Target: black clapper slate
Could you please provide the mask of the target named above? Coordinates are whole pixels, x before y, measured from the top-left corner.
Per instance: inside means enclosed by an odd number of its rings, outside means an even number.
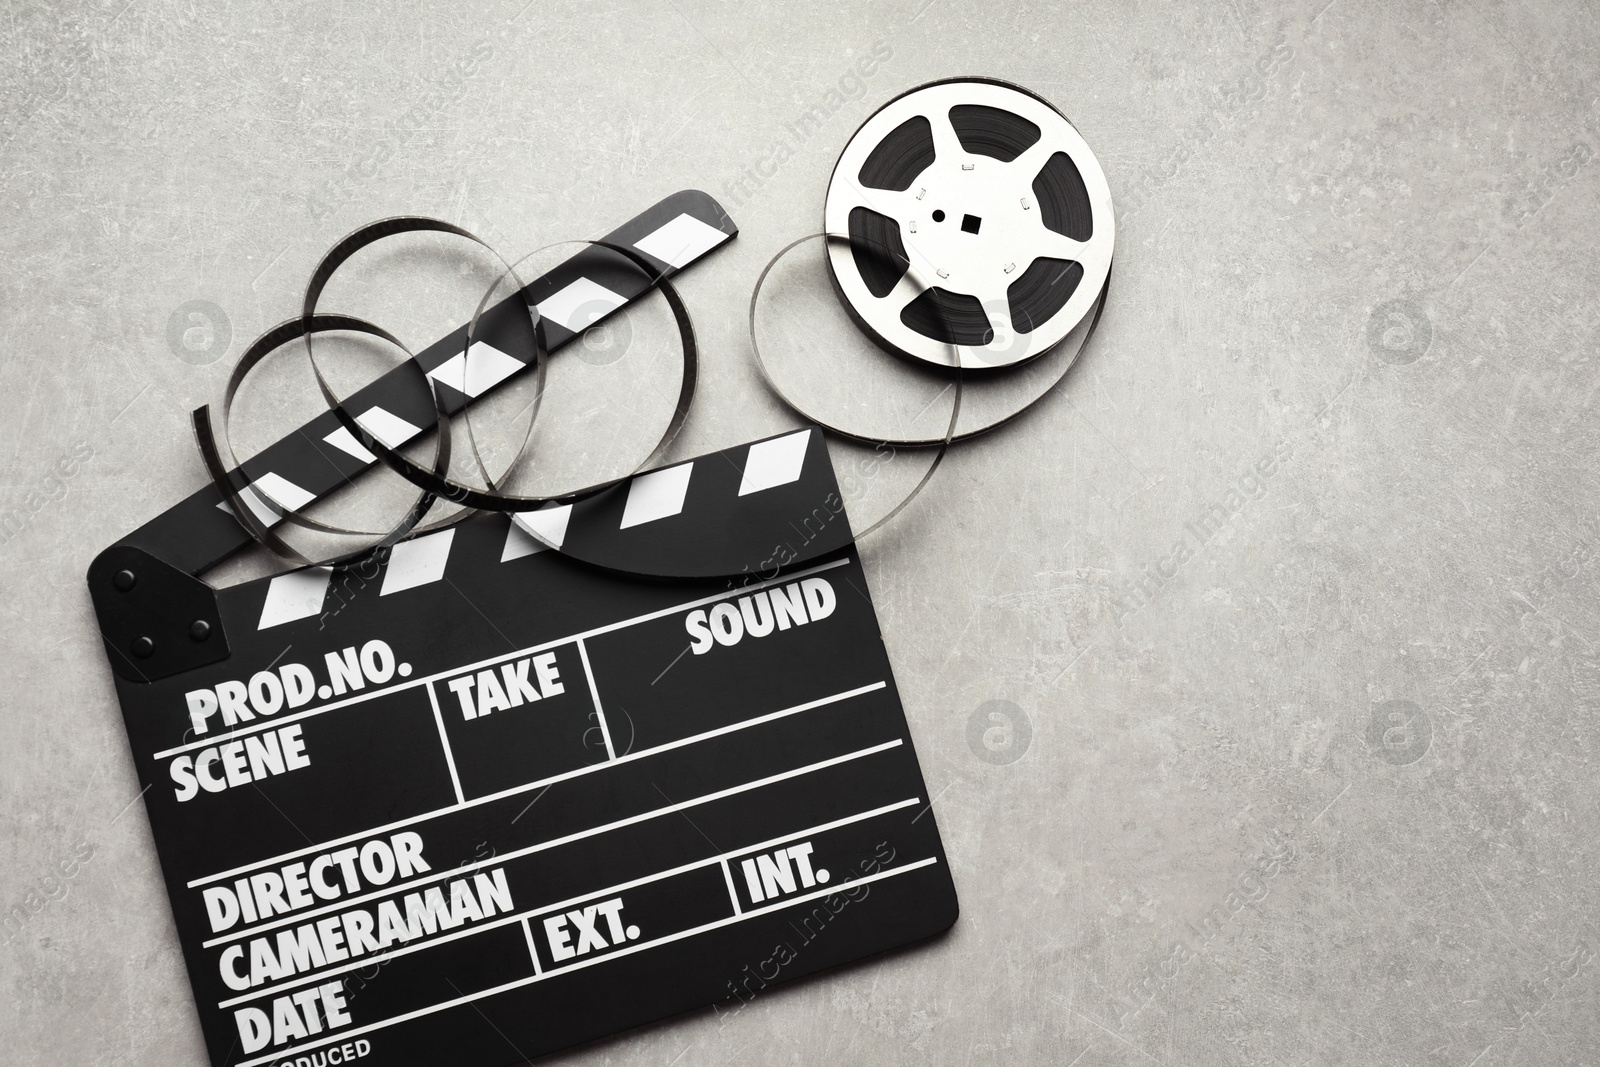
[[[213,1063],[507,1064],[718,1001],[749,1000],[771,985],[934,935],[955,922],[957,901],[873,609],[820,433],[805,430],[675,465],[573,506],[553,540],[625,567],[722,549],[759,562],[745,581],[643,582],[550,552],[503,516],[482,516],[403,544],[367,567],[299,571],[206,594],[227,657],[157,677],[119,669],[115,682]],[[182,538],[159,519],[98,559],[89,577],[113,659],[125,644],[117,601],[178,580],[132,551]],[[131,561],[142,576],[133,591],[109,592],[107,569]],[[187,559],[216,553],[223,541],[207,526]],[[185,587],[172,601],[187,626],[196,591]],[[167,515],[194,516],[196,497]],[[305,478],[283,459],[274,470]]]
[[[328,585],[318,613],[260,628],[273,588],[303,578],[301,573],[221,590],[218,609],[233,644],[230,659],[154,683],[117,682],[180,933],[207,1039],[217,1064],[264,1064],[363,1039],[370,1063],[507,1063],[732,996],[935,934],[955,921],[957,902],[857,554],[845,546],[768,581],[664,584],[628,580],[542,550],[504,517],[484,516],[416,543],[435,554]],[[317,688],[331,683],[328,656],[350,648],[374,680],[228,729],[217,711],[196,736],[185,695],[303,666]],[[204,892],[266,874],[270,889],[297,882],[302,905],[268,918],[241,920],[214,931]],[[690,614],[727,603],[765,630],[774,596],[796,603],[804,620],[694,653]],[[354,912],[379,929],[386,901],[407,921],[431,887],[455,910],[433,916],[439,928],[347,959]],[[254,1011],[258,1022],[301,1011],[282,1043],[244,1049],[239,1014]],[[833,490],[821,436],[805,430],[809,476],[790,493],[820,500]],[[411,833],[427,869],[388,875],[397,835]],[[246,739],[269,735],[308,762],[281,772]],[[312,991],[324,1027],[331,988],[337,1027],[314,1034],[294,996]],[[262,942],[295,973],[249,985]],[[482,684],[486,672],[508,696],[522,677],[539,697],[508,708]],[[747,446],[695,460],[696,470],[739,469]],[[687,524],[714,522],[735,496],[674,517]],[[468,704],[450,684],[469,676]]]

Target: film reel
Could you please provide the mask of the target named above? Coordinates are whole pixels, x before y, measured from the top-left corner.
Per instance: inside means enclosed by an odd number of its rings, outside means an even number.
[[[947,368],[950,346],[957,348],[963,370],[995,369],[1019,365],[1052,349],[1099,308],[1110,276],[1115,228],[1109,185],[1091,149],[1064,115],[1040,97],[999,81],[966,78],[928,84],[892,100],[870,117],[847,143],[830,178],[824,210],[824,231],[849,234],[851,241],[830,244],[827,261],[833,282],[854,319],[878,344],[894,354]]]

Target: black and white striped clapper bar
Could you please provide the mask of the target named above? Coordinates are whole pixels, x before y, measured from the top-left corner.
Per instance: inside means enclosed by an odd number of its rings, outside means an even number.
[[[210,484],[100,554],[88,576],[208,1048],[217,1067],[511,1063],[695,1008],[727,1019],[778,983],[938,934],[956,920],[957,897],[821,433],[803,429],[646,473],[579,503],[518,516],[481,515],[343,569],[309,568],[215,591],[198,576],[250,540]],[[327,414],[245,463],[243,500],[268,524],[369,468],[374,457]],[[617,309],[647,291],[651,279],[626,257],[592,247],[531,284],[555,348],[589,324],[597,298]],[[709,195],[683,191],[607,235],[670,275],[732,239],[736,227]],[[460,330],[417,357],[433,377],[471,400],[520,371],[517,344],[497,345],[491,313],[483,354],[462,362]],[[365,430],[393,444],[428,423],[380,379],[349,406]],[[723,574],[718,580],[642,581],[623,573]],[[727,581],[724,562],[747,559],[746,580]]]

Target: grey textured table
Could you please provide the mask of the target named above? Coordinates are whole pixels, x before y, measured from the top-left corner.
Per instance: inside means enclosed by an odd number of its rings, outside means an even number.
[[[465,220],[511,253],[560,237],[593,236],[676,188],[703,187],[725,201],[744,233],[682,279],[706,352],[692,451],[748,439],[768,415],[749,364],[744,305],[760,264],[787,240],[815,228],[831,161],[859,122],[890,96],[932,78],[979,72],[1024,83],[1062,106],[1099,154],[1120,205],[1117,278],[1101,336],[1062,390],[1011,430],[957,451],[911,511],[865,546],[866,562],[965,910],[939,942],[766,995],[722,1018],[708,1011],[570,1053],[573,1063],[1420,1064],[1592,1064],[1600,1038],[1600,864],[1592,849],[1599,704],[1595,437],[1599,26],[1592,5],[1485,0],[1003,6],[977,3],[529,5],[195,7],[155,0],[10,6],[0,18],[0,329],[2,589],[0,1050],[14,1063],[199,1064],[205,1057],[82,574],[96,550],[200,484],[187,410],[217,398],[230,360],[258,331],[289,314],[320,251],[356,223],[405,211]]]

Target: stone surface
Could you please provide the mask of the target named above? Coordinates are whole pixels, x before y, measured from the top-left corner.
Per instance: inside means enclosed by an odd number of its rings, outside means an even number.
[[[603,230],[676,188],[699,186],[724,199],[743,236],[682,279],[704,348],[703,384],[685,454],[773,431],[748,355],[745,303],[767,256],[817,225],[832,159],[871,109],[925,80],[977,72],[1029,85],[1064,108],[1100,156],[1120,205],[1116,283],[1100,336],[1061,391],[1008,431],[955,451],[914,508],[864,545],[867,567],[965,910],[941,941],[767,995],[722,1021],[708,1011],[558,1056],[567,1063],[1052,1063],[1066,1065],[1588,1065],[1600,1043],[1600,863],[1593,846],[1600,707],[1596,446],[1600,26],[1592,4],[1323,0],[1001,5],[943,0],[857,5],[656,4],[202,5],[116,0],[105,5],[13,3],[0,21],[0,483],[0,510],[24,515],[0,549],[0,619],[9,666],[0,680],[0,1046],[11,1063],[202,1064],[205,1057],[82,574],[95,552],[201,483],[187,411],[218,397],[231,359],[262,329],[292,314],[316,257],[349,228],[389,213],[435,214],[471,225],[508,254]],[[875,47],[890,54],[864,79],[851,71]]]

